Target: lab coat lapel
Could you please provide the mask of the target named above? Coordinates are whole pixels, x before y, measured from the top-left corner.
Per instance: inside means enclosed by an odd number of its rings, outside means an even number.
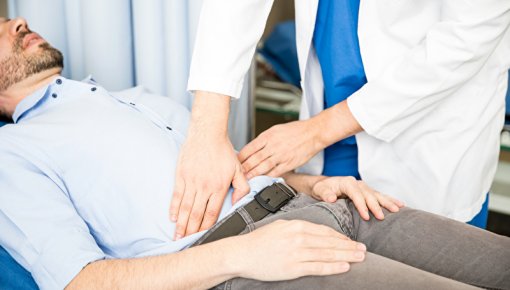
[[[296,29],[297,33],[296,37],[297,45],[298,55],[300,66],[300,70],[301,76],[305,76],[306,66],[310,51],[311,47],[315,24],[318,6],[318,0],[296,0],[295,4],[296,10]]]

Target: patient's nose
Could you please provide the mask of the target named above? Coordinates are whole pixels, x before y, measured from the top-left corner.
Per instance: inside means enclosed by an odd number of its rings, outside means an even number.
[[[28,31],[28,26],[27,21],[23,18],[19,17],[12,20],[11,19],[10,29],[10,33],[14,36],[24,31]]]

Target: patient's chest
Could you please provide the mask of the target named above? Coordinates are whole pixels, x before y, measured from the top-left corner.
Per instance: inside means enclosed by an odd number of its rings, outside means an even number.
[[[41,126],[38,134],[29,136],[27,146],[33,146],[32,150],[40,151],[44,162],[48,162],[64,184],[63,190],[68,193],[79,215],[85,220],[96,240],[107,254],[116,257],[126,257],[135,256],[160,245],[168,244],[173,237],[174,225],[169,221],[168,210],[171,198],[180,143],[183,139],[171,127],[159,126],[134,106],[123,104],[112,98],[78,100],[60,105],[57,109],[47,112],[51,118],[47,115],[34,118],[24,126]]]

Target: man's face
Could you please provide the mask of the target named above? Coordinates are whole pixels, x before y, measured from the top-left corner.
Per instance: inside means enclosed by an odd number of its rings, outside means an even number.
[[[25,20],[21,18],[11,19],[0,18],[0,92],[4,91],[13,85],[25,79],[30,76],[49,69],[56,68],[63,68],[63,57],[61,52],[51,46],[36,33],[30,31]]]

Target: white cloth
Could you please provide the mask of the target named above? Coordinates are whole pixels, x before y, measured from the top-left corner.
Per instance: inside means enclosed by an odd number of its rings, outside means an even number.
[[[362,178],[374,188],[403,200],[410,206],[447,216],[462,221],[470,220],[480,210],[494,176],[499,148],[499,134],[504,120],[504,100],[510,63],[510,0],[430,0],[426,1],[362,0],[360,5],[359,26],[360,49],[368,81],[366,85],[347,100],[350,109],[365,131],[357,135],[359,150],[359,168]],[[188,86],[188,90],[206,90],[238,97],[243,77],[248,67],[273,2],[272,0],[204,0]],[[318,0],[296,0],[297,49],[304,94],[301,118],[308,118],[323,110],[323,85],[319,64],[312,45],[312,41]],[[320,174],[323,165],[321,152],[304,170],[309,173]]]

